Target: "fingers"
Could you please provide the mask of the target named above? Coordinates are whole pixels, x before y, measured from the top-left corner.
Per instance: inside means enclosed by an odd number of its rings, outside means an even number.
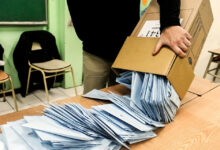
[[[183,52],[187,52],[188,48],[184,43],[180,43],[179,46],[179,47]]]
[[[186,54],[180,47],[176,46],[172,48],[175,53],[182,58],[186,56]]]
[[[179,26],[171,26],[166,28],[162,31],[161,36],[153,52],[153,55],[155,55],[160,52],[161,47],[164,45],[169,46],[175,53],[181,57],[185,57],[188,50],[191,45],[191,43],[190,41],[192,37],[191,36],[186,30]]]
[[[186,53],[188,49],[191,45],[191,42],[187,39],[185,39],[185,40],[178,43],[178,42],[171,45],[170,46],[170,47],[175,53],[181,57],[185,57],[186,55]],[[155,55],[159,53],[163,45],[167,45],[166,44],[162,44],[164,43],[160,40],[159,40],[152,54],[155,56]]]
[[[181,57],[185,57],[190,45],[192,44],[187,40],[183,41],[181,41],[177,43],[175,43],[171,45],[170,46],[170,47],[175,53]]]
[[[191,45],[191,42],[186,38],[184,38],[178,45],[184,52],[188,52],[187,51]]]
[[[179,38],[175,38],[178,40],[174,40],[172,44],[169,45],[173,50],[175,53],[181,57],[185,57],[188,50],[191,45],[191,42],[190,41],[192,37],[191,36],[188,32],[183,33],[185,34],[180,35],[179,40],[177,39]]]
[[[187,32],[186,31],[185,35],[188,40],[191,40],[192,36]]]
[[[191,46],[191,43],[189,39],[187,38],[185,38],[184,41],[183,41],[186,46],[189,47]]]
[[[188,38],[184,38],[178,45],[178,46],[183,52],[187,52],[189,48],[191,45],[191,43]],[[191,38],[191,37],[192,36],[188,37]]]
[[[155,55],[159,53],[161,48],[163,45],[161,41],[159,40],[152,54]]]

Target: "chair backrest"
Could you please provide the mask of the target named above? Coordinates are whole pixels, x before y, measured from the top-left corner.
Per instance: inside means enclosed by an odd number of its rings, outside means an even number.
[[[2,46],[1,45],[0,43],[0,60],[3,60],[3,56],[4,50]]]
[[[27,64],[27,61],[29,58],[30,51],[35,50],[39,50],[41,49],[48,52],[43,52],[45,53],[49,56],[56,59],[60,59],[60,57],[56,43],[56,40],[54,36],[50,32],[42,30],[37,30],[33,31],[26,31],[22,33],[18,42],[15,48],[13,56],[15,62],[20,62],[22,61]],[[46,54],[41,54],[44,55]],[[19,60],[16,60],[17,59]],[[44,59],[43,60],[44,62]]]
[[[52,59],[53,59],[51,55],[44,49],[42,47],[40,43],[36,41],[33,41],[31,49],[29,53],[29,62],[32,63],[43,62],[48,61]]]
[[[4,50],[2,46],[1,45],[0,43],[0,70],[4,70],[4,66],[5,62],[3,60],[3,56]]]
[[[32,48],[31,49],[32,51],[37,50],[42,50],[42,48],[39,42],[34,41],[32,44]]]

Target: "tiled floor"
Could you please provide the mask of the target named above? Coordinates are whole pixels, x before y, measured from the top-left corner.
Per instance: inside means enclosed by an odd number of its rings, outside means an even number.
[[[20,110],[43,104],[47,104],[47,102],[46,95],[44,90],[37,90],[29,94],[26,97],[22,97],[21,94],[16,94],[17,103],[18,105],[18,109]],[[56,87],[58,88],[53,88],[49,90],[50,103],[51,102],[58,100],[64,99],[66,98],[75,96],[75,92],[74,88],[65,89],[61,87]],[[2,102],[2,98],[0,98],[0,115],[1,115],[16,111],[15,110],[14,103],[12,96],[8,96],[6,97],[7,101],[6,102]],[[83,91],[83,86],[78,86],[77,89],[79,95],[81,95]]]

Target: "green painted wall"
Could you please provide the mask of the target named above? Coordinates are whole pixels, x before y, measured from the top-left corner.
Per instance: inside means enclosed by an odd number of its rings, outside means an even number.
[[[74,26],[69,26],[70,21],[71,19],[68,8],[66,3],[65,2],[64,8],[65,12],[65,16],[64,35],[65,40],[64,44],[64,48],[65,50],[63,56],[64,54],[64,59],[68,62],[72,64],[73,67],[76,80],[76,84],[78,85],[82,84],[82,43],[78,38],[73,27]],[[65,87],[72,87],[73,83],[72,80],[72,76],[69,74],[68,73],[65,77]]]
[[[141,0],[140,3],[140,16],[142,16],[146,10],[149,5],[150,5],[151,1],[152,0]]]
[[[20,83],[17,74],[17,72],[14,66],[13,59],[13,51],[17,43],[22,32],[30,30],[47,30],[53,34],[56,38],[57,45],[62,58],[64,60],[71,63],[74,69],[75,76],[77,85],[82,85],[82,48],[81,43],[78,39],[73,28],[68,26],[70,18],[67,6],[66,1],[56,0],[48,0],[48,19],[49,23],[48,26],[0,26],[0,42],[3,47],[5,51],[4,50],[3,60],[6,62],[5,67],[5,72],[11,75],[15,88],[20,88]],[[63,86],[66,87],[72,87],[72,77],[68,74],[65,78]]]

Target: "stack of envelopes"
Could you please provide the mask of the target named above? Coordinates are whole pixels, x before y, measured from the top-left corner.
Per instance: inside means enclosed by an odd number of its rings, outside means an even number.
[[[54,105],[49,105],[44,111],[44,116],[25,116],[24,119],[2,125],[3,138],[7,146],[8,150],[29,150],[33,149],[52,150],[82,150],[80,149],[89,150],[118,150],[123,146],[129,149],[127,143],[131,144],[152,138],[157,135],[152,131],[159,127],[165,127],[162,123],[154,121],[141,112],[137,107],[134,111],[129,104],[130,98],[120,96],[112,93],[110,97],[112,102],[116,104],[108,104],[97,106],[93,106],[92,109],[87,109],[78,104],[70,103],[72,104]]]
[[[52,105],[46,106],[43,116],[25,116],[24,119],[13,122],[9,122],[6,124],[1,126],[3,134],[3,139],[7,146],[8,150],[60,150],[119,150],[122,146],[128,149],[130,148],[126,144],[131,144],[146,140],[154,137],[157,135],[152,131],[165,126],[161,123],[167,123],[173,120],[176,112],[180,104],[180,101],[175,91],[166,78],[160,76],[135,72],[126,72],[121,74],[121,78],[117,78],[117,82],[122,84],[131,89],[131,94],[129,95],[121,96],[111,92],[107,93],[99,90],[94,90],[84,95],[84,97],[109,101],[113,103],[94,106],[90,109],[87,109],[78,104],[70,103],[72,104]]]
[[[66,127],[66,123],[62,124],[46,116],[25,116],[24,119],[13,122],[9,122],[1,127],[2,129],[3,140],[8,150],[95,150],[99,149],[106,150],[119,150],[122,146],[102,136],[97,133],[90,130],[77,130]]]
[[[143,113],[150,118],[155,121],[158,121],[163,123],[167,123],[172,122],[174,118],[177,111],[180,106],[180,101],[179,97],[174,89],[166,77],[158,75],[151,74],[138,72],[132,72],[129,71],[122,73],[120,77],[116,79],[117,82],[131,89],[131,93],[128,97],[130,98],[129,105],[134,109],[138,108]],[[112,99],[110,98],[112,94],[102,94],[105,93],[97,90],[93,90],[85,95],[84,96],[88,98],[103,99],[104,101],[104,99],[112,101]]]
[[[171,122],[174,118],[177,111],[180,106],[180,100],[177,94],[166,77],[152,74],[133,72],[132,75],[131,96],[131,101],[132,99],[134,105],[135,103],[147,116],[156,121],[167,123]]]

